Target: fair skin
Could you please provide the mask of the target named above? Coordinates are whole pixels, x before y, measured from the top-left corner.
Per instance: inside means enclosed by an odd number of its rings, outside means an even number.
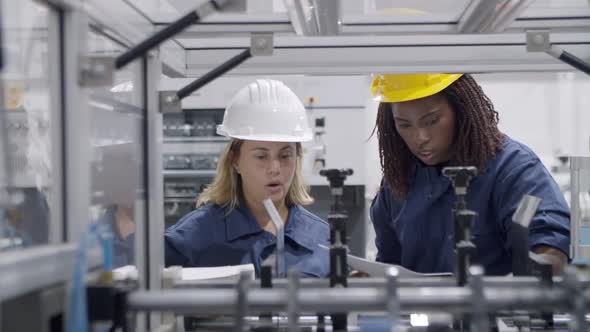
[[[115,225],[116,227],[116,231],[120,238],[125,239],[131,234],[135,232],[135,224],[133,220],[133,208],[128,206],[118,206],[115,216],[116,221]]]
[[[432,166],[448,161],[452,158],[452,148],[455,130],[455,113],[446,98],[439,93],[431,96],[414,100],[394,104],[393,111],[396,130],[414,155],[427,165]],[[554,274],[560,274],[567,262],[567,256],[558,249],[543,245],[535,247],[534,252],[552,264]]]
[[[294,177],[296,165],[296,143],[286,142],[244,141],[240,149],[239,155],[231,164],[242,179],[242,190],[246,204],[253,214],[259,225],[264,229],[276,235],[276,230],[262,203],[264,199],[270,198],[273,202],[284,222],[287,220],[289,211],[285,199]]]

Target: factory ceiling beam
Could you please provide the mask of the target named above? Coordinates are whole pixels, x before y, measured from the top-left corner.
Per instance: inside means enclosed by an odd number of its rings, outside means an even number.
[[[453,34],[441,35],[385,36],[334,36],[326,37],[274,36],[274,56],[254,58],[232,71],[229,75],[315,74],[320,75],[364,75],[375,72],[428,72],[432,71],[453,72],[512,72],[535,71],[563,71],[572,70],[569,66],[544,54],[527,52],[526,34],[518,32],[501,34],[471,35]],[[199,77],[217,64],[215,60],[235,56],[236,50],[248,47],[250,40],[246,38],[229,38],[214,40],[194,40],[193,48],[187,48],[187,76]],[[566,49],[587,61],[590,57],[590,32],[556,32],[551,35],[552,43]]]
[[[502,32],[512,24],[534,0],[474,0],[467,7],[459,20],[457,28],[460,33],[489,33]]]
[[[340,14],[340,1],[326,0],[313,0],[313,13],[317,27],[318,35],[338,35],[340,32],[340,25],[341,21]]]
[[[317,35],[317,28],[313,21],[314,19],[312,14],[312,10],[308,0],[285,0],[285,4],[292,24],[295,31],[297,35],[304,36]]]
[[[340,31],[340,1],[328,0],[286,0],[286,5],[291,22],[297,35],[309,36],[326,35],[337,35]]]

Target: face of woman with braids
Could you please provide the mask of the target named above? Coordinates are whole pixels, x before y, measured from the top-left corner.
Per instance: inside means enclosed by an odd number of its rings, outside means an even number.
[[[455,114],[446,98],[441,93],[430,96],[410,101],[395,103],[392,108],[395,121],[395,126],[397,131],[411,152],[424,163],[431,166],[443,162],[448,161],[451,157],[451,152],[455,130]]]

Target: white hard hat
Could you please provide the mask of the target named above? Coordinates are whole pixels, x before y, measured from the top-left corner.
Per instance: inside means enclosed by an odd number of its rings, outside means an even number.
[[[302,142],[311,140],[313,136],[307,120],[306,111],[298,97],[283,82],[267,79],[259,79],[243,88],[236,94],[225,111],[223,123],[217,127],[217,133],[224,136],[240,139],[266,141],[293,142]]]

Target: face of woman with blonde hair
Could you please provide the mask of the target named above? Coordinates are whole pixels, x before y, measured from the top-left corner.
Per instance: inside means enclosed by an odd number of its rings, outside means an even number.
[[[264,199],[270,198],[277,205],[282,205],[289,190],[295,173],[297,157],[296,150],[296,143],[288,142],[251,141],[247,140],[241,145],[239,155],[233,160],[232,165],[236,171],[241,177],[244,196],[247,202],[257,204],[261,203]]]

